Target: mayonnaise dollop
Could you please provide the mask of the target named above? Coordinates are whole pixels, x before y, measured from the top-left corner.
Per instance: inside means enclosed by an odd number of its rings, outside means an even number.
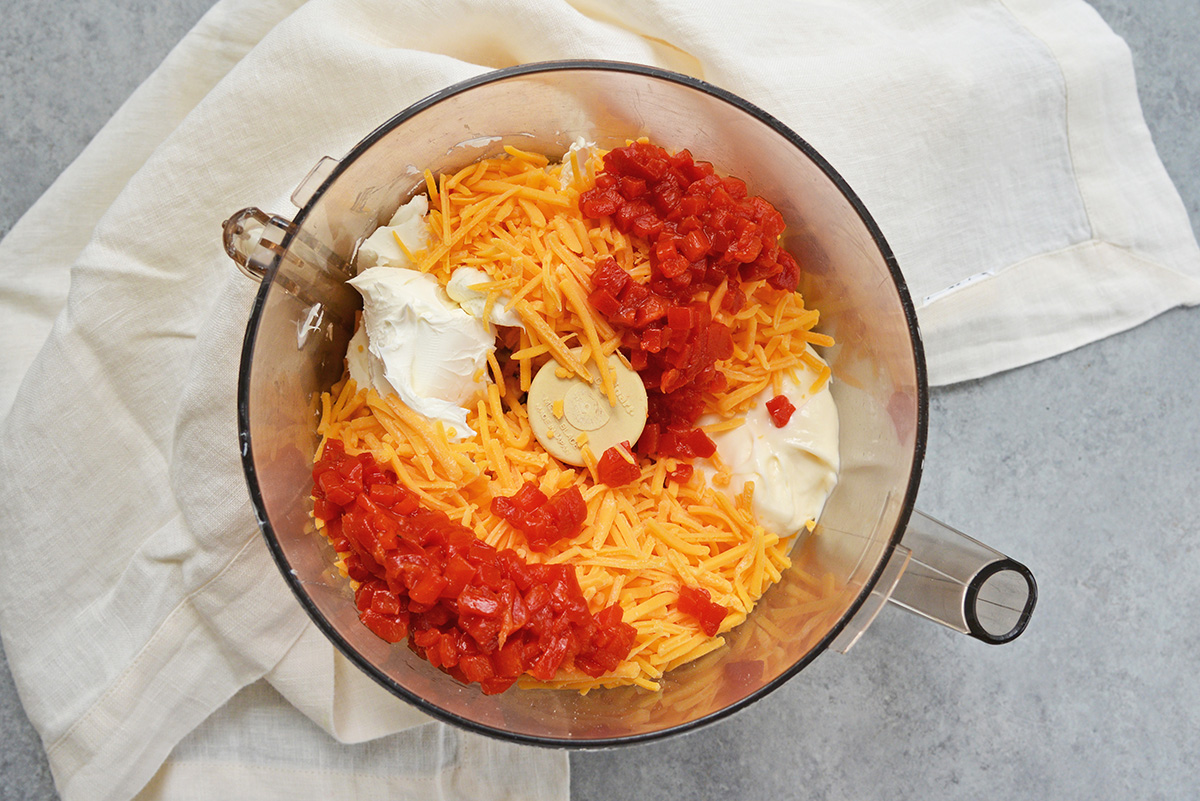
[[[393,392],[412,410],[432,420],[441,420],[460,439],[468,435],[467,410],[461,406],[477,392],[476,375],[484,368],[488,354],[495,348],[495,335],[489,326],[451,300],[433,276],[402,268],[378,266],[366,269],[348,282],[360,292],[364,299],[363,322],[348,348],[347,361],[351,377],[361,386],[369,386],[382,394]]]
[[[427,248],[429,241],[429,236],[424,217],[428,211],[428,198],[420,193],[398,209],[387,225],[379,227],[359,246],[357,261],[360,271],[370,267],[383,266],[410,268],[415,266],[395,239],[400,238],[409,252],[414,254]]]
[[[758,522],[766,529],[781,536],[789,536],[804,529],[807,522],[817,520],[828,496],[836,483],[839,467],[839,430],[837,409],[827,384],[812,396],[790,379],[784,381],[783,393],[797,409],[783,428],[774,426],[765,405],[775,394],[769,387],[756,398],[756,404],[745,416],[745,422],[739,427],[711,435],[721,459],[732,471],[728,487],[713,487],[733,495],[741,492],[746,481],[754,481],[753,508]],[[814,376],[806,374],[800,377],[807,387]],[[717,421],[717,417],[701,418],[700,425]],[[713,469],[705,467],[704,471],[712,485]]]

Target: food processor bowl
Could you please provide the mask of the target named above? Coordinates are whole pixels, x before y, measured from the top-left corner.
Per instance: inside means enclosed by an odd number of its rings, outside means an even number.
[[[1024,630],[1037,595],[1033,577],[1024,566],[914,511],[927,430],[928,390],[917,320],[900,269],[876,223],[844,180],[811,146],[769,114],[736,96],[696,79],[638,65],[577,61],[527,65],[485,74],[421,100],[371,132],[342,159],[322,159],[292,197],[299,211],[290,219],[247,208],[226,222],[225,239],[230,255],[261,284],[245,335],[237,415],[250,496],[269,547],[291,589],[317,626],[351,661],[390,691],[441,719],[478,732],[526,743],[580,747],[632,743],[686,730],[729,714],[781,686],[826,649],[848,650],[887,600],[988,642],[1007,642]],[[334,567],[335,553],[313,526],[310,495],[320,395],[339,379],[360,298],[346,283],[358,244],[424,186],[424,171],[450,172],[511,146],[559,158],[579,139],[610,149],[642,135],[671,151],[686,149],[773,203],[789,223],[782,242],[803,267],[800,291],[836,344],[825,351],[840,419],[841,471],[816,527],[792,552],[793,564],[719,649],[664,674],[659,692],[632,687],[577,692],[514,688],[487,697],[430,666],[404,644],[388,645],[360,623],[349,581]]]

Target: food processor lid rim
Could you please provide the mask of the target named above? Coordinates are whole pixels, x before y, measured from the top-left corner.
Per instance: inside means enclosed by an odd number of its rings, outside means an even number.
[[[622,72],[643,75],[683,85],[727,102],[762,122],[803,152],[826,176],[853,207],[879,249],[892,278],[906,321],[913,350],[917,408],[913,459],[909,479],[893,531],[876,566],[840,619],[810,651],[776,678],[731,705],[704,717],[656,731],[617,737],[576,740],[512,732],[468,720],[435,705],[392,680],[371,663],[338,632],[303,591],[268,519],[253,462],[253,452],[249,428],[249,376],[259,320],[282,257],[276,254],[263,279],[253,305],[242,348],[238,382],[237,413],[243,467],[254,512],[269,549],[286,581],[312,621],[352,662],[380,684],[438,720],[487,736],[534,746],[596,749],[643,743],[698,729],[734,714],[782,686],[824,652],[860,610],[891,559],[912,514],[920,481],[927,437],[929,394],[924,350],[913,301],[892,250],[865,205],[837,170],[813,147],[779,119],[749,101],[708,82],[690,76],[642,64],[604,60],[559,60],[530,63],[489,71],[454,84],[418,100],[377,127],[344,156],[298,212],[281,242],[280,253],[286,252],[311,209],[356,158],[406,120],[447,99],[479,86],[526,75],[573,70]]]

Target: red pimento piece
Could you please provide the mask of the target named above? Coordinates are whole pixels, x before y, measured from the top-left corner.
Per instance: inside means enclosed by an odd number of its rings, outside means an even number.
[[[338,506],[323,498],[316,498],[314,501],[314,517],[321,520],[326,521],[334,519],[340,514],[340,510]]]
[[[578,487],[572,486],[558,492],[546,505],[552,521],[558,532],[560,539],[572,537],[579,533],[586,518],[587,512],[586,504]]]
[[[679,597],[676,606],[681,612],[697,619],[703,632],[709,636],[713,636],[719,631],[720,625],[728,613],[728,609],[712,601],[707,589],[682,585],[679,591]]]
[[[461,681],[479,684],[486,695],[503,692],[525,673],[548,680],[564,665],[597,677],[613,669],[629,655],[636,632],[614,605],[591,615],[571,565],[530,565],[512,550],[498,552],[442,513],[420,507],[413,494],[366,454],[348,458],[340,441],[330,439],[314,469],[313,501],[327,513],[325,531],[341,554],[350,577],[359,583],[355,600],[363,624],[387,642],[407,641],[419,655]],[[570,487],[549,498],[529,484],[512,497],[495,499],[511,513],[533,518],[554,535],[580,531],[587,509],[577,487]],[[344,506],[327,500],[328,488],[356,491]]]
[[[612,188],[602,189],[598,185],[597,188],[584,193],[580,198],[580,209],[586,216],[594,218],[613,214],[622,207],[624,200],[618,191]]]
[[[626,441],[618,446],[613,446],[606,449],[599,459],[597,466],[597,476],[600,481],[612,487],[624,486],[638,480],[641,475],[641,470],[637,463],[637,459],[630,449],[629,445]]]
[[[522,511],[527,513],[535,510],[543,506],[549,499],[538,487],[536,484],[530,481],[525,483],[519,491],[511,497],[513,504]]]
[[[550,544],[578,534],[586,517],[586,505],[577,486],[572,486],[558,492],[553,498],[548,498],[532,481],[527,483],[512,497],[495,496],[491,503],[491,511],[506,520],[525,535],[532,550],[545,551]]]
[[[626,271],[621,268],[613,258],[607,258],[600,262],[593,273],[592,279],[596,288],[606,290],[616,297],[620,297],[626,288],[633,280]]]
[[[767,401],[766,406],[769,415],[775,427],[780,428],[784,427],[789,421],[796,408],[785,395],[780,394]]]
[[[673,457],[681,459],[706,458],[710,457],[715,453],[716,447],[714,442],[703,430],[696,428],[664,427],[654,423],[647,423],[637,445],[638,452],[644,455],[660,457]]]
[[[682,484],[686,484],[690,479],[694,471],[693,465],[686,463],[680,463],[674,469],[667,472],[666,476],[667,480]]]
[[[360,613],[360,618],[365,626],[382,639],[390,643],[396,643],[402,641],[408,634],[407,613],[403,616],[389,616],[377,613],[371,610]]]
[[[602,288],[598,288],[589,295],[589,302],[595,308],[606,318],[614,318],[621,312],[622,308],[620,301],[608,290]]]

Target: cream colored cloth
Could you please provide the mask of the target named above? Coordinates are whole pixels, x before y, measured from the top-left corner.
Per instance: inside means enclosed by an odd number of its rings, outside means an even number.
[[[0,245],[0,411],[9,408],[0,455],[0,633],[24,706],[46,746],[56,784],[65,800],[223,798],[567,798],[566,755],[500,744],[432,723],[365,679],[314,630],[282,583],[255,526],[239,465],[233,406],[240,341],[254,289],[220,250],[220,222],[247,204],[287,214],[290,191],[321,156],[343,154],[362,136],[410,103],[465,77],[512,64],[559,58],[599,58],[647,63],[691,74],[748,98],[788,124],[821,152],[860,194],[894,249],[918,308],[934,384],[962,380],[1029,363],[1128,328],[1174,305],[1200,303],[1200,250],[1142,123],[1127,49],[1082,0],[934,0],[919,4],[785,0],[740,4],[695,0],[497,0],[424,2],[385,0],[220,0]]]

